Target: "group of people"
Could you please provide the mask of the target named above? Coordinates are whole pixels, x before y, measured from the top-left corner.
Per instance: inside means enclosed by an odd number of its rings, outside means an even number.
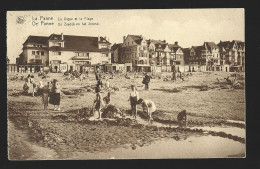
[[[152,115],[153,111],[154,113],[156,109],[155,103],[153,101],[149,100],[145,100],[139,97],[139,94],[135,85],[131,85],[131,90],[128,101],[130,101],[131,111],[131,117],[132,115],[135,119],[137,115],[137,106],[140,105],[141,105],[143,109],[143,113],[145,113],[148,115],[148,119],[149,123],[152,119],[153,121]],[[98,119],[101,119],[101,113],[102,115],[101,108],[102,106],[105,107],[110,104],[110,92],[108,92],[107,96],[103,98],[100,92],[101,92],[102,87],[103,85],[100,74],[99,75],[98,71],[94,73],[96,74],[95,75],[97,82],[95,90],[96,94],[96,99],[95,97],[94,103],[92,108],[98,112]],[[146,74],[143,80],[143,82],[145,85],[145,89],[148,90],[149,90],[150,75]]]
[[[56,110],[60,111],[60,96],[61,88],[59,83],[57,79],[53,79],[50,83],[49,81],[45,86],[41,80],[38,85],[36,83],[34,79],[34,76],[29,74],[25,80],[24,87],[23,85],[24,92],[28,93],[26,94],[31,94],[32,97],[39,96],[43,97],[42,98],[42,102],[44,106],[44,109],[47,109],[49,103],[54,105],[54,110]]]

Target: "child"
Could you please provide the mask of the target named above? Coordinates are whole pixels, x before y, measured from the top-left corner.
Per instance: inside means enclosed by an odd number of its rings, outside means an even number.
[[[153,101],[149,100],[147,100],[139,99],[137,103],[137,104],[141,104],[143,108],[143,110],[144,114],[146,109],[147,111],[148,117],[148,121],[149,123],[152,119],[153,121],[152,114],[156,109],[156,107]]]
[[[105,102],[107,107],[110,103],[110,91],[109,93],[108,91],[107,96],[106,95],[103,99]]]
[[[96,98],[94,102],[95,104],[95,108],[94,106],[95,110],[99,111],[98,112],[98,116],[99,115],[98,119],[101,119],[101,104],[102,104],[104,108],[104,105],[101,93],[100,94],[101,88],[100,90],[100,85],[97,85],[96,89],[95,90],[96,94]]]
[[[60,85],[56,79],[55,80],[54,78],[52,87],[51,91],[49,103],[54,105],[54,110],[56,110],[60,111],[60,95],[61,89]]]
[[[133,85],[131,85],[131,86],[132,91],[130,93],[130,97],[129,97],[131,108],[131,115],[133,115],[136,119],[137,113],[137,102],[139,99],[139,94],[136,90],[136,87]]]
[[[43,89],[42,99],[44,106],[44,110],[47,109],[48,105],[49,90],[49,89],[48,85],[47,87],[46,85]]]

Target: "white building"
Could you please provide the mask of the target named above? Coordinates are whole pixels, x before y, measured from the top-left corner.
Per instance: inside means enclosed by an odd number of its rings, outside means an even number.
[[[74,71],[75,70],[83,72],[91,68],[109,63],[111,63],[110,42],[104,37],[77,36],[71,35],[56,34],[52,34],[48,37],[40,36],[29,36],[23,45],[23,53],[19,56],[18,62],[20,70],[32,71],[32,72],[41,70],[44,67],[49,67],[52,72]]]

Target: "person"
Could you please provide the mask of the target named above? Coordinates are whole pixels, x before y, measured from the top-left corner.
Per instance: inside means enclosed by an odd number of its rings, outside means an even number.
[[[101,119],[101,104],[104,108],[104,105],[101,93],[100,94],[101,88],[100,90],[100,85],[97,85],[95,90],[96,94],[96,99],[94,101],[94,105],[95,103],[94,109],[98,111],[98,119]]]
[[[104,101],[105,101],[107,107],[110,103],[110,99],[111,101],[110,96],[111,95],[109,91],[107,94],[108,95],[104,97],[103,100]]]
[[[42,101],[44,105],[44,110],[47,109],[48,105],[49,90],[49,86],[47,85],[43,87],[42,100]]]
[[[177,118],[179,127],[186,127],[187,123],[187,115],[186,110],[181,111],[179,114],[178,112]]]
[[[146,73],[145,72],[145,77],[143,79],[143,84],[145,84],[145,90],[149,90],[150,76]]]
[[[88,73],[89,73],[87,69],[86,74],[87,78],[88,77]]]
[[[110,85],[108,78],[107,77],[105,84],[106,88],[109,89]]]
[[[176,73],[177,73],[175,69],[174,68],[172,75],[172,80],[175,81],[176,81]]]
[[[137,102],[137,104],[141,104],[141,105],[143,108],[143,113],[147,112],[148,116],[148,121],[151,122],[149,121],[153,120],[152,115],[153,111],[154,113],[156,109],[155,103],[153,101],[149,100],[139,99]]]
[[[26,81],[28,80],[26,80],[23,87],[24,92],[28,94],[29,92],[29,83]]]
[[[139,99],[139,94],[136,90],[136,86],[135,85],[131,85],[131,89],[132,91],[130,93],[130,97],[129,97],[131,108],[131,115],[134,116],[135,119],[137,115],[137,102]]]
[[[35,94],[37,86],[33,78],[32,79],[32,75],[30,81],[32,85],[31,89],[33,90],[31,90],[32,96],[33,98],[35,95]]]
[[[44,85],[43,85],[42,81],[40,81],[37,87],[37,93],[36,91],[37,96],[38,96],[42,95],[44,89]]]
[[[50,97],[49,103],[54,105],[54,110],[56,110],[60,111],[60,96],[61,88],[59,83],[57,79],[54,79],[52,83],[52,85]]]
[[[101,76],[99,72],[99,68],[98,68],[95,73],[95,77],[97,81],[101,79]]]

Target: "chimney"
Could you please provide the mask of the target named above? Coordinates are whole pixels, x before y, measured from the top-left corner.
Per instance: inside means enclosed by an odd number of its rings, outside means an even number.
[[[61,40],[64,40],[64,37],[62,32],[61,35]]]
[[[176,40],[175,45],[178,45],[178,42]]]
[[[104,38],[106,41],[106,36]]]
[[[98,41],[100,41],[100,36],[98,36]]]
[[[126,37],[127,36],[123,36],[123,43],[125,41]]]

